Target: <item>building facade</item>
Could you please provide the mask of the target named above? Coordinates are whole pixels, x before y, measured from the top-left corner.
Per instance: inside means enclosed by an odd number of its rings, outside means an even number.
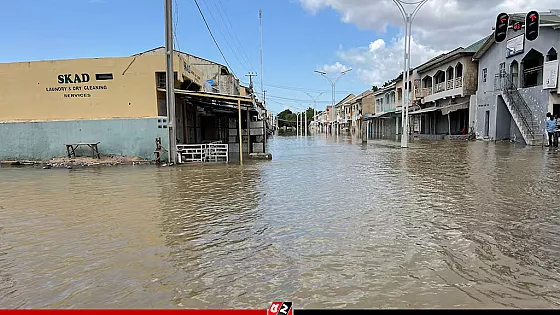
[[[154,50],[128,57],[41,61],[0,64],[0,156],[0,160],[45,160],[66,155],[66,144],[93,142],[100,142],[99,150],[102,155],[134,156],[149,159],[154,158],[155,138],[161,138],[163,147],[167,148],[169,135],[165,91],[166,58]],[[261,144],[245,147],[247,153],[259,152],[265,149],[258,130],[251,135],[251,126],[260,121],[253,98],[204,92],[204,86],[208,79],[200,69],[191,63],[197,59],[186,58],[184,53],[176,52],[174,56],[177,139],[179,144],[200,143],[215,141],[239,144],[239,137],[236,131],[233,135],[229,128],[238,121],[237,109],[240,102],[243,112],[244,145]],[[226,89],[225,83],[218,86]]]
[[[427,139],[442,139],[448,136],[454,136],[463,135],[468,138],[469,129],[475,124],[471,122],[470,108],[475,106],[476,102],[475,96],[478,87],[477,74],[478,70],[477,63],[472,60],[473,55],[479,50],[485,38],[465,48],[460,47],[448,53],[439,56],[419,66],[416,70],[418,77],[415,96],[417,101],[410,112],[410,120],[411,132],[415,137]]]
[[[560,115],[560,99],[558,91],[558,58],[557,53],[560,48],[560,17],[549,12],[540,13],[540,29],[538,38],[532,42],[525,39],[524,29],[515,32],[512,28],[508,28],[506,40],[497,44],[492,37],[488,39],[473,58],[478,61],[479,75],[479,88],[476,94],[477,102],[475,114],[475,131],[478,138],[494,140],[510,140],[531,145],[541,145],[545,139],[545,121],[547,112],[555,113]],[[517,22],[524,23],[525,15],[515,14],[510,17],[512,23]]]

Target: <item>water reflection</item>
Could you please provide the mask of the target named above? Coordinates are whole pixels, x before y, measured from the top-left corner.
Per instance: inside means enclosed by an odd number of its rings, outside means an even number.
[[[556,205],[560,163],[558,151],[516,146],[508,143],[411,141],[409,150],[400,149],[400,143],[390,139],[371,140],[364,146],[359,138],[318,136],[306,138],[275,138],[269,144],[275,160],[237,165],[196,165],[170,168],[126,167],[74,170],[0,169],[0,233],[0,307],[93,308],[265,308],[272,299],[292,300],[298,308],[330,308],[413,307],[418,308],[557,307],[560,302],[560,266],[556,258],[560,253],[560,224]]]

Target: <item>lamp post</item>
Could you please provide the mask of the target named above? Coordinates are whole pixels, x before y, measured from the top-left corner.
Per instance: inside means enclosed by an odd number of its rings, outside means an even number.
[[[330,77],[328,77],[326,72],[316,70],[313,72],[315,72],[321,75],[327,79],[331,84],[332,88],[332,102],[331,125],[332,123],[331,129],[334,129],[335,111],[335,94],[336,84],[340,78],[350,71],[352,71],[352,69],[347,69],[349,70],[342,71],[340,75],[333,81]]]
[[[315,97],[314,97],[309,93],[305,93],[312,99],[313,103],[314,115],[313,119],[315,127],[316,129],[318,125],[318,124],[316,120],[317,118],[316,104],[316,100],[324,93],[322,92]]]
[[[416,15],[420,9],[428,0],[421,0],[414,2],[408,2],[400,0],[393,0],[401,12],[405,26],[404,49],[404,66],[403,75],[402,120],[402,127],[401,148],[408,148],[408,133],[409,125],[408,121],[409,117],[409,92],[410,86],[409,82],[410,72],[410,56],[411,34],[412,23]],[[409,5],[416,5],[411,13],[407,13],[404,4]]]

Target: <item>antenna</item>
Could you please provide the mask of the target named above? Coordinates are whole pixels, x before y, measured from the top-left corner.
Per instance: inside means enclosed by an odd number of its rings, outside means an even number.
[[[260,34],[260,65],[261,69],[260,78],[261,92],[263,96],[264,94],[264,88],[263,81],[264,77],[263,66],[263,36],[262,17],[262,9],[259,9],[259,14]],[[266,108],[266,102],[263,98],[263,104]]]

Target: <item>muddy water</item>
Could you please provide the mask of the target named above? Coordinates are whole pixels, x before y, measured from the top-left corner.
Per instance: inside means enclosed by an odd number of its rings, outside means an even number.
[[[304,139],[276,138],[269,143],[275,160],[238,165],[214,165],[161,168],[150,166],[111,167],[68,170],[17,168],[0,168],[0,308],[265,308],[272,299],[292,300],[296,308],[403,308],[558,307],[560,303],[560,153],[541,149],[480,142],[415,142],[404,152],[395,141],[373,140],[366,147],[343,138],[327,140],[323,137]]]

